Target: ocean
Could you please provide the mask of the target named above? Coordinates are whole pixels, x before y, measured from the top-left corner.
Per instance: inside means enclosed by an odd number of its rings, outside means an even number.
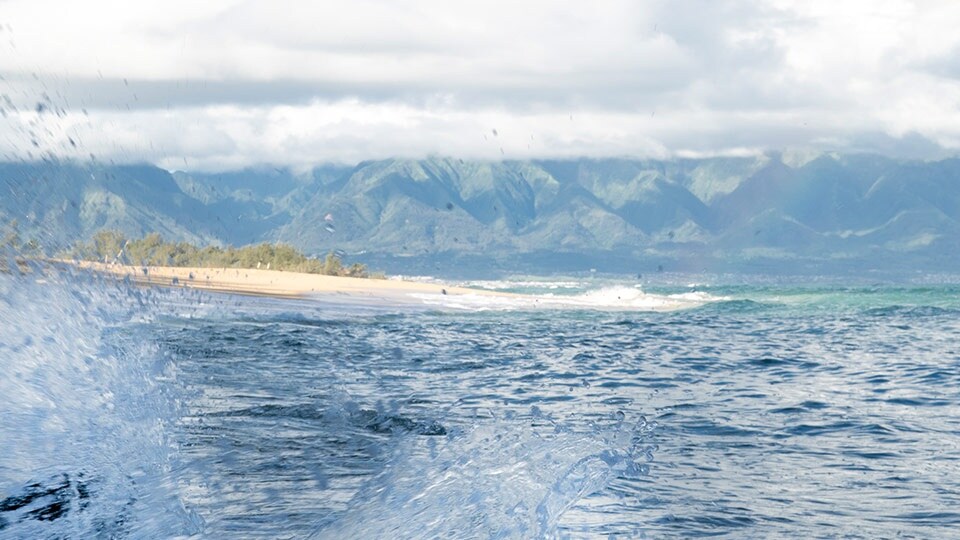
[[[422,298],[421,305],[377,305],[340,298],[289,300],[131,287],[86,277],[0,276],[0,538],[827,538],[956,537],[960,525],[960,287],[943,280],[872,284],[800,279],[663,276],[640,283],[625,277],[514,278],[466,285],[539,295],[533,304]]]

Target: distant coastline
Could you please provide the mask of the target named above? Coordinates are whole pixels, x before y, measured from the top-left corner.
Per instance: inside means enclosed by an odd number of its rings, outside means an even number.
[[[107,228],[133,238],[160,232],[166,244],[186,242],[198,246],[246,246],[263,242],[287,244],[321,261],[328,252],[340,253],[347,268],[358,263],[395,273],[414,273],[481,278],[495,274],[524,273],[538,275],[596,271],[628,275],[666,273],[831,276],[846,278],[909,280],[920,273],[955,274],[960,266],[960,159],[916,162],[879,155],[773,152],[755,157],[660,160],[610,159],[531,160],[490,162],[444,158],[375,160],[352,166],[319,165],[306,174],[266,166],[225,172],[172,172],[155,166],[73,162],[0,163],[0,177],[10,189],[0,200],[0,245],[9,237],[24,255],[59,255]],[[205,266],[177,260],[181,252],[170,249],[154,262],[131,252],[118,263]],[[119,250],[103,254],[113,263]]]
[[[313,296],[334,295],[371,300],[408,301],[410,294],[430,294],[455,296],[474,295],[509,298],[523,296],[509,293],[390,279],[372,279],[261,269],[151,266],[129,265],[58,259],[52,262],[143,285],[188,288],[227,293],[288,298],[307,298]]]
[[[232,246],[221,247],[216,245],[197,246],[186,242],[168,242],[159,233],[152,233],[138,239],[125,237],[121,232],[103,229],[94,234],[90,242],[79,242],[61,257],[85,261],[131,265],[166,267],[255,269],[278,270],[333,276],[364,278],[386,278],[383,273],[370,274],[364,264],[355,263],[346,267],[339,254],[331,251],[322,259],[309,256],[292,246],[284,243],[260,243],[236,247]]]

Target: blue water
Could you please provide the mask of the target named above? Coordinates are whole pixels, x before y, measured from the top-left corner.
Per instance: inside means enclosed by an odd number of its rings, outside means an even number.
[[[295,301],[128,288],[72,277],[0,276],[0,538],[111,537],[287,538],[778,537],[951,537],[960,526],[960,288],[943,284],[862,286],[765,282],[731,285],[703,284],[692,278],[645,286],[644,291],[668,296],[698,293],[704,304],[666,313],[623,309],[471,309],[360,305],[328,299]],[[574,280],[519,281],[476,285],[543,294],[574,295],[612,283]]]

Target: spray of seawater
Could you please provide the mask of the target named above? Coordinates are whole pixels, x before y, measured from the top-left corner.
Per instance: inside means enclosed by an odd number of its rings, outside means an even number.
[[[147,292],[60,274],[47,276],[37,271],[23,275],[0,274],[0,417],[0,538],[101,538],[189,536],[201,532],[202,524],[179,500],[175,478],[177,451],[165,428],[179,417],[179,401],[173,390],[176,373],[170,360],[149,340],[150,300]]]
[[[346,512],[335,521],[315,532],[317,538],[557,538],[562,515],[585,497],[601,490],[617,477],[636,478],[647,474],[653,448],[646,442],[655,425],[642,418],[629,423],[622,412],[608,422],[579,427],[554,420],[534,407],[529,415],[514,415],[477,421],[469,429],[453,429],[443,437],[409,437],[401,439],[387,466],[357,493]]]

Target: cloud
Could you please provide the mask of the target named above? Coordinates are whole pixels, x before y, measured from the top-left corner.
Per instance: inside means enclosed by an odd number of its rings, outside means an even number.
[[[457,3],[430,1],[291,2],[282,4],[220,0],[212,2],[73,3],[42,0],[0,2],[1,92],[10,99],[0,106],[6,117],[0,149],[7,157],[100,155],[105,159],[228,168],[263,162],[303,165],[325,161],[347,162],[380,157],[440,154],[491,159],[593,155],[652,156],[730,154],[792,146],[896,152],[895,141],[920,138],[940,153],[960,149],[960,89],[954,52],[960,49],[960,6],[952,2],[886,0],[866,2],[768,0],[760,3],[695,0],[676,2],[509,2]]]

